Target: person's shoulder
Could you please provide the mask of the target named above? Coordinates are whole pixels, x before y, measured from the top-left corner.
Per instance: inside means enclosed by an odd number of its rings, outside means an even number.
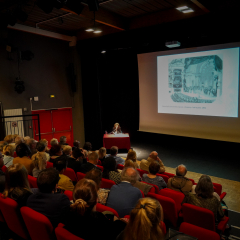
[[[147,178],[148,177],[146,173],[144,173],[142,177],[145,178]]]

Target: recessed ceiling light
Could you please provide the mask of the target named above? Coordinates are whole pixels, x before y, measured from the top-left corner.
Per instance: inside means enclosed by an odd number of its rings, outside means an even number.
[[[186,13],[194,12],[194,10],[192,9],[186,9],[188,10],[184,10],[181,12]]]
[[[95,34],[100,33],[103,31],[99,29],[97,29],[93,31],[93,33],[97,33]]]
[[[184,6],[181,7],[175,8],[180,11],[188,9],[190,7]]]
[[[90,32],[93,32],[95,30],[93,28],[89,28],[84,31]]]
[[[102,54],[106,53],[106,50],[102,50],[101,52]]]

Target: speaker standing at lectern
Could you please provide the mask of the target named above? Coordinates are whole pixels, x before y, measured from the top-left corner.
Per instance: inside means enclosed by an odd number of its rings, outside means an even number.
[[[112,131],[111,134],[117,134],[122,133],[121,128],[119,124],[120,123],[115,123]]]

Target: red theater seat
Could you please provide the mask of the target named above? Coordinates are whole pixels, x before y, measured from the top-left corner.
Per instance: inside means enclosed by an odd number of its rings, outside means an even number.
[[[137,170],[142,178],[143,174],[146,174],[144,173],[148,174],[149,172],[144,170],[138,169]]]
[[[159,187],[156,185],[142,181],[142,182],[147,184],[153,186],[153,189],[155,189],[154,193],[158,194],[159,192]],[[150,192],[152,192],[151,190]]]
[[[119,216],[116,210],[113,209],[107,206],[103,205],[99,203],[97,203],[96,207],[96,211],[100,212],[109,211],[113,213],[116,217],[120,217]]]
[[[85,173],[77,172],[77,177],[78,181],[79,181],[84,178],[85,178],[86,173],[85,175]]]
[[[7,167],[5,165],[0,169],[5,173],[7,169]]]
[[[219,195],[221,200],[226,196],[226,192],[223,192],[222,194],[222,185],[217,183],[213,183],[214,188],[217,194]]]
[[[53,163],[52,163],[48,161],[46,167],[47,168],[53,168]]]
[[[101,187],[102,188],[110,189],[113,185],[116,185],[114,181],[107,179],[102,178]]]
[[[74,235],[70,232],[64,228],[63,227],[60,223],[59,226],[55,229],[55,233],[57,240],[85,240],[81,238],[75,235]]]
[[[119,164],[117,165],[117,169],[123,170],[124,166],[125,165]]]
[[[28,179],[30,187],[31,188],[38,188],[37,183],[37,178],[36,178],[32,176],[28,175]]]
[[[97,167],[101,169],[102,173],[104,169],[103,166],[97,165]]]
[[[158,174],[155,175],[162,177],[167,185],[169,178],[169,177],[163,174],[156,173]]]
[[[73,200],[73,192],[68,190],[65,190],[64,193],[69,199],[70,201]]]
[[[74,170],[70,168],[66,168],[66,169],[63,174],[68,177],[73,181],[71,182],[77,182],[77,177]]]

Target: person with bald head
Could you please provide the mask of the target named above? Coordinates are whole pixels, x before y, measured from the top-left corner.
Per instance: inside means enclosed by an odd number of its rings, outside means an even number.
[[[187,173],[187,169],[185,165],[181,164],[176,169],[176,176],[173,176],[175,177],[169,179],[168,182],[167,187],[173,190],[181,192],[185,194],[189,193],[192,189],[193,184],[192,181],[185,177],[186,173]]]
[[[151,152],[147,160],[143,159],[142,161],[141,159],[140,165],[140,169],[144,170],[149,172],[149,166],[152,162],[157,161],[160,165],[159,173],[163,173],[165,172],[165,168],[163,163],[158,156],[158,153],[156,151],[152,151],[154,152]]]
[[[120,218],[124,217],[125,215],[129,215],[131,211],[135,206],[138,201],[142,196],[141,191],[137,188],[132,186],[138,181],[139,177],[138,170],[137,172],[134,168],[128,167],[130,168],[124,168],[121,174],[121,181],[122,182],[117,185],[113,185],[111,189],[110,190],[109,196],[106,205],[114,209],[118,212]]]

